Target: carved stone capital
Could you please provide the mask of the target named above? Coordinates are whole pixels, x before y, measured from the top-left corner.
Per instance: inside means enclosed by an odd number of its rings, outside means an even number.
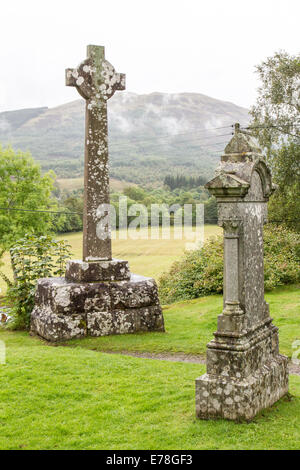
[[[225,238],[237,238],[239,237],[240,229],[242,224],[240,219],[219,219],[218,224],[220,226],[224,229],[224,234]]]

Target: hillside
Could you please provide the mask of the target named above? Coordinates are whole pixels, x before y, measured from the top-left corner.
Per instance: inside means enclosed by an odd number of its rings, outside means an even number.
[[[161,183],[165,175],[171,173],[202,174],[209,178],[219,157],[219,153],[229,139],[231,130],[228,126],[238,121],[245,125],[249,119],[247,110],[231,103],[211,98],[202,94],[190,93],[170,94],[154,93],[143,95],[125,92],[117,93],[108,103],[111,176],[119,180],[143,184],[152,183]],[[77,100],[54,108],[37,108],[0,113],[0,140],[2,144],[10,143],[15,149],[29,150],[45,170],[52,168],[60,178],[81,176],[83,171],[84,113],[84,100]]]

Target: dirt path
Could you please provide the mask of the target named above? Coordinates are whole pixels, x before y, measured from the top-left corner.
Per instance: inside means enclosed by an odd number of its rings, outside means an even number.
[[[176,362],[194,363],[205,364],[206,360],[205,361],[205,356],[201,355],[196,355],[181,353],[151,353],[143,352],[121,351],[102,351],[110,354],[118,354],[135,357],[162,360]],[[294,364],[289,361],[289,370],[290,374],[299,375],[300,377],[300,365]]]
[[[153,359],[165,361],[178,362],[200,364],[205,364],[206,360],[205,355],[196,354],[176,353],[170,353],[164,352],[156,353],[132,351],[124,350],[118,351],[104,350],[92,349],[93,351],[102,353],[111,354],[117,354],[127,356],[140,358]],[[295,375],[300,375],[300,364],[294,364],[289,360],[289,373]],[[53,347],[60,346],[71,347],[75,347],[67,343],[53,343],[39,337],[40,340],[46,344]]]
[[[201,355],[196,355],[181,353],[154,353],[144,352],[122,351],[102,351],[111,354],[118,354],[135,357],[162,360],[175,362],[179,362],[196,363],[205,364],[205,356]]]

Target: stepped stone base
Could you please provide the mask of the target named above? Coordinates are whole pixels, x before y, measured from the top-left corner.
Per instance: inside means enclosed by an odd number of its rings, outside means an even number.
[[[38,281],[36,296],[36,305],[31,315],[31,332],[53,342],[88,336],[101,336],[115,334],[133,333],[139,331],[164,331],[164,322],[161,308],[159,302],[156,283],[153,279],[135,275],[131,275],[130,280],[118,281],[84,282],[72,282],[62,278],[45,278]]]
[[[196,379],[196,414],[199,419],[213,419],[222,418],[230,420],[251,420],[260,411],[272,405],[288,392],[288,359],[278,353],[278,333],[276,327],[264,325],[264,329],[270,333],[264,339],[253,346],[247,347],[243,350],[233,350],[215,349],[217,342],[213,341],[208,345],[207,356],[207,373]]]
[[[86,262],[81,260],[71,260],[67,261],[65,278],[69,281],[74,282],[86,282],[103,281],[130,280],[131,275],[130,273],[128,261],[116,259],[109,260],[99,260]]]

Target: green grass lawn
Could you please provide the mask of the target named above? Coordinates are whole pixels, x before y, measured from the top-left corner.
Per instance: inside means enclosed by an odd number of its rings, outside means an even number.
[[[221,309],[221,296],[213,296],[175,304],[164,309],[167,333],[159,333],[91,338],[70,342],[68,346],[50,346],[37,338],[33,338],[24,332],[8,332],[0,329],[0,340],[4,341],[7,349],[6,364],[0,366],[0,449],[298,449],[300,441],[300,376],[290,376],[290,392],[293,399],[283,398],[270,409],[263,412],[250,423],[239,424],[225,421],[204,421],[195,419],[194,390],[194,379],[206,371],[203,365],[145,359],[104,353],[100,350],[161,351],[195,353],[204,353],[206,344],[216,327],[216,318]],[[267,296],[275,323],[279,326],[281,351],[290,355],[292,341],[300,339],[299,324],[299,288],[295,286],[275,290]]]
[[[291,400],[284,398],[270,409],[261,414],[251,423],[238,424],[224,421],[203,421],[195,419],[194,390],[194,379],[204,372],[204,366],[194,364],[178,363],[105,354],[80,348],[56,347],[47,346],[35,338],[31,338],[25,333],[0,333],[7,346],[7,364],[0,366],[1,389],[0,414],[1,449],[298,449],[300,437],[299,423],[300,407],[300,377],[292,376],[290,382]]]
[[[189,301],[180,302],[164,307],[164,315],[166,327],[166,333],[154,333],[86,338],[68,342],[73,346],[104,351],[132,351],[155,352],[182,352],[194,354],[205,354],[207,342],[212,339],[212,335],[217,327],[217,316],[222,310],[222,295],[213,295]],[[266,294],[266,299],[270,305],[270,311],[275,324],[279,327],[281,353],[291,357],[293,340],[300,340],[300,288],[296,286],[285,286]]]

